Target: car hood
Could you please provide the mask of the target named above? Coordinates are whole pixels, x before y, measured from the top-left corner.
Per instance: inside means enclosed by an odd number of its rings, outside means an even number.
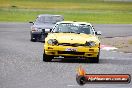
[[[40,29],[52,29],[53,28],[55,24],[45,23],[41,24],[43,23],[39,24],[35,24],[32,26]]]
[[[83,34],[69,33],[50,33],[47,38],[50,39],[55,39],[60,43],[74,43],[85,44],[87,40],[88,41],[92,41],[99,42],[98,38],[95,36],[91,34],[85,34],[81,33]]]

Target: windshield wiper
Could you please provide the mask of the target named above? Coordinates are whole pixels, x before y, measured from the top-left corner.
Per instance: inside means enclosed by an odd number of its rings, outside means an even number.
[[[73,33],[71,32],[62,32],[65,33]]]
[[[55,33],[60,33],[58,31],[54,31],[56,32],[52,32]]]

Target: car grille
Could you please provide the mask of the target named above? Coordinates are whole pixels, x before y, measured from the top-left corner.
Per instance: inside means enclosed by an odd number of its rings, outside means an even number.
[[[84,52],[80,52],[68,51],[58,51],[58,54],[66,54],[79,55],[84,55]]]
[[[76,43],[72,44],[68,43],[60,43],[57,45],[67,46],[71,46],[75,47],[80,46],[86,46],[84,44],[80,44]]]

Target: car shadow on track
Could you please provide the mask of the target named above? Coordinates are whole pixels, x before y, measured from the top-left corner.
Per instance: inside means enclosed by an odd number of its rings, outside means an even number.
[[[91,60],[79,59],[53,59],[51,62],[64,63],[82,63],[87,64],[88,63],[93,64],[89,61]]]
[[[102,58],[101,58],[99,62],[100,63],[91,63],[90,60],[80,59],[53,59],[51,62],[55,63],[53,62],[60,63],[79,63],[88,64],[86,63],[91,64],[108,64],[121,65],[131,65],[132,63],[132,59],[125,59],[127,60],[123,59],[112,59],[106,58],[108,59]]]

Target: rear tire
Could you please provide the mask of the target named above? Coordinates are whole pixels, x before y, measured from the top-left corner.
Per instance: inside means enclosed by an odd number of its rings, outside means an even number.
[[[49,62],[52,61],[52,60],[54,57],[50,55],[46,55],[44,51],[43,58],[44,63],[45,62]]]

